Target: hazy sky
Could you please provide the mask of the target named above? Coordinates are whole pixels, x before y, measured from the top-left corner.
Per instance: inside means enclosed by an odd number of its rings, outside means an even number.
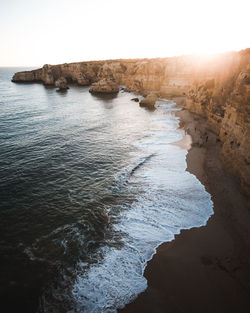
[[[26,66],[30,65],[41,66],[46,63],[53,64],[77,61],[102,59],[146,57],[160,57],[196,53],[221,52],[231,50],[239,50],[250,46],[250,27],[249,20],[250,0],[209,0],[205,1],[200,0],[66,0],[0,0],[0,66]]]

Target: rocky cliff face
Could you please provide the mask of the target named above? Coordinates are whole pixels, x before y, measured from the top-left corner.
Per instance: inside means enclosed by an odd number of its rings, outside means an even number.
[[[42,68],[34,71],[16,73],[13,77],[13,82],[42,82],[47,85],[54,85],[59,78],[65,78],[68,83],[75,83],[85,86],[93,84],[94,87],[104,81],[111,81],[119,85],[125,85],[127,91],[136,91],[143,94],[153,92],[162,97],[180,96],[185,95],[187,99],[187,108],[191,111],[207,117],[209,128],[218,134],[222,142],[221,159],[225,168],[240,179],[242,190],[250,197],[250,94],[250,48],[242,51],[223,54],[208,58],[203,58],[195,56],[186,56],[169,58],[155,59],[117,60],[83,62],[55,65],[46,65]]]
[[[160,96],[183,95],[194,82],[198,79],[205,79],[212,75],[208,69],[210,64],[205,63],[193,56],[178,57],[157,59],[116,60],[83,62],[57,65],[45,65],[40,69],[28,72],[19,72],[14,75],[12,81],[15,82],[42,82],[47,85],[54,85],[56,80],[63,76],[69,84],[72,82],[81,85],[90,85],[103,79],[107,79],[115,82],[120,85],[125,85],[128,91],[147,92],[156,91]]]
[[[220,61],[218,65],[218,70],[210,80],[198,81],[194,83],[187,96],[187,108],[191,111],[207,117],[209,128],[219,135],[220,140],[222,141],[221,160],[224,168],[232,174],[239,178],[242,190],[246,194],[250,197],[250,48],[235,54],[227,54]]]

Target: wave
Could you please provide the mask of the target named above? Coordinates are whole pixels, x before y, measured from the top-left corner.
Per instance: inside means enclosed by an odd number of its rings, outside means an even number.
[[[178,119],[172,113],[174,109],[172,102],[160,100],[157,109],[152,116],[152,126],[132,143],[134,147],[130,155],[130,162],[114,176],[113,183],[109,190],[115,197],[109,205],[99,202],[97,207],[93,205],[84,211],[82,218],[75,223],[65,225],[36,240],[33,245],[25,249],[25,253],[33,260],[48,262],[51,267],[57,271],[56,281],[47,286],[40,300],[39,313],[81,312],[92,313],[113,313],[135,299],[142,292],[147,288],[147,282],[143,274],[147,263],[155,253],[157,248],[161,243],[173,240],[181,230],[205,225],[212,212],[212,203],[210,195],[206,192],[204,187],[195,176],[186,171],[186,151],[170,143],[181,138],[182,134],[178,129]],[[43,247],[47,247],[46,255]]]

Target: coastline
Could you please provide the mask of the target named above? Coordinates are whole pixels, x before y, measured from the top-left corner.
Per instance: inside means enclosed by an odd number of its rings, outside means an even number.
[[[187,134],[182,141],[176,144],[188,149],[189,140],[188,136],[192,136],[192,146],[187,155],[187,170],[198,178],[212,197],[214,204],[214,213],[208,221],[206,226],[182,231],[173,241],[164,243],[157,248],[157,252],[147,265],[144,274],[148,282],[148,288],[133,302],[118,312],[125,313],[158,313],[162,312],[179,313],[213,312],[224,313],[245,313],[250,312],[250,246],[249,242],[250,234],[250,214],[249,203],[246,197],[240,193],[239,182],[222,169],[219,157],[221,144],[217,136],[206,128],[206,119],[200,116],[191,113],[185,109],[176,113],[180,118],[180,124]]]

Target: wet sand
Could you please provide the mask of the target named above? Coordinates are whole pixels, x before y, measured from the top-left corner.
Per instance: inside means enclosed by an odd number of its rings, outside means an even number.
[[[211,195],[214,203],[214,214],[209,220],[206,226],[183,231],[171,242],[162,244],[158,249],[152,260],[148,264],[144,274],[148,281],[148,287],[146,291],[138,296],[136,300],[118,312],[127,313],[230,313],[250,313],[250,215],[249,200],[240,193],[238,181],[223,170],[219,158],[221,144],[217,136],[206,128],[206,119],[190,113],[185,109],[176,114],[180,116],[182,129],[187,134],[181,142],[175,143],[184,148],[189,149],[190,138],[189,134],[192,138],[192,146],[187,156],[187,170],[195,175],[203,184]]]

